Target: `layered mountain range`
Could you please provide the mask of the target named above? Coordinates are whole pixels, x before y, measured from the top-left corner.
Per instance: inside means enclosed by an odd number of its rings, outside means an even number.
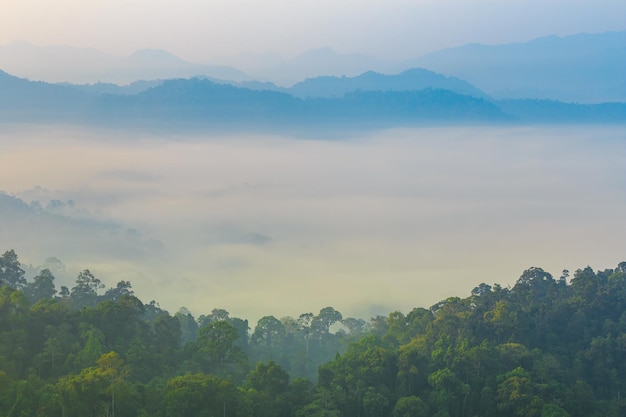
[[[163,51],[144,50],[127,57],[114,59],[97,51],[57,47],[40,48],[25,44],[16,44],[0,47],[0,68],[20,70],[31,75],[24,79],[0,70],[0,122],[54,122],[103,125],[150,125],[238,127],[302,125],[397,126],[419,123],[492,122],[626,122],[626,31],[592,35],[584,34],[562,38],[548,37],[525,43],[493,46],[471,45],[441,51],[396,66],[400,71],[389,74],[369,70],[350,75],[369,62],[373,67],[394,66],[352,55],[341,56],[325,49],[316,67],[312,62],[310,68],[321,68],[326,64],[327,75],[310,77],[288,86],[257,78],[229,66],[191,64]],[[64,71],[68,76],[78,71],[88,79],[98,68],[101,82],[89,84],[35,81],[30,79],[43,78],[45,67],[36,66],[48,59],[48,78],[59,79],[64,67],[74,62],[77,67]],[[293,60],[299,68],[308,60],[302,56]],[[130,82],[125,84],[106,81],[122,78]],[[289,64],[284,64],[283,73],[289,69]]]

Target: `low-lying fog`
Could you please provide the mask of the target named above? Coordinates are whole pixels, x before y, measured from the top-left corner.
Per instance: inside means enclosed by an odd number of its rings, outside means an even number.
[[[470,127],[391,130],[332,140],[246,135],[166,136],[48,127],[0,127],[0,191],[6,194],[0,202],[0,251],[15,249],[24,265],[41,266],[49,256],[60,258],[69,272],[56,281],[71,288],[77,271],[88,268],[108,286],[128,279],[144,303],[154,299],[172,313],[186,305],[196,316],[221,307],[254,323],[261,315],[294,316],[331,305],[346,315],[362,317],[431,305],[447,296],[467,296],[478,283],[513,285],[524,269],[538,265],[558,277],[564,268],[572,270],[590,265],[595,269],[613,268],[626,257],[626,147],[624,127]],[[12,195],[31,205],[23,207]]]

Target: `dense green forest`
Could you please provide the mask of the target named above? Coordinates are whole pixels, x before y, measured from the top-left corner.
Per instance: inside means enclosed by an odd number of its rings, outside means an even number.
[[[196,318],[184,308],[173,315],[161,309],[155,301],[145,304],[136,297],[129,282],[123,281],[108,290],[88,269],[79,273],[74,287],[56,289],[52,272],[44,269],[27,281],[16,252],[9,250],[0,257],[0,416],[90,417],[107,416],[204,417],[493,417],[497,416],[548,417],[626,416],[626,268],[626,261],[614,268],[596,272],[589,267],[556,278],[535,266],[525,271],[512,288],[479,284],[467,298],[450,297],[429,308],[415,308],[406,315],[398,311],[366,320],[344,316],[332,307],[294,317],[262,317],[252,329],[247,321],[218,308]]]

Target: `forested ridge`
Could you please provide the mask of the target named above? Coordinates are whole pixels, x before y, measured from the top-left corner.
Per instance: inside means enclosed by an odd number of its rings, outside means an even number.
[[[308,128],[335,127],[385,128],[402,126],[480,123],[612,123],[623,124],[626,117],[626,102],[583,104],[542,99],[516,99],[494,100],[467,82],[416,69],[395,76],[367,73],[355,78],[318,77],[286,89],[256,83],[241,85],[224,84],[201,78],[163,80],[144,90],[115,94],[92,91],[86,87],[35,82],[12,76],[0,69],[0,123],[66,123],[92,127],[156,128],[177,131],[201,130],[235,131],[280,130],[286,127]]]
[[[499,416],[542,417],[625,416],[626,408],[626,261],[615,268],[595,271],[589,266],[556,278],[536,266],[525,270],[512,288],[481,283],[465,298],[451,297],[428,308],[416,307],[406,315],[398,311],[364,320],[344,316],[332,307],[322,308],[317,314],[306,312],[296,318],[264,316],[254,326],[218,307],[196,318],[184,308],[172,315],[153,301],[145,303],[135,296],[130,282],[122,281],[108,290],[88,269],[79,273],[74,287],[55,289],[54,276],[47,268],[28,280],[15,252],[9,249],[0,258],[0,416],[29,416],[282,417],[494,417]]]

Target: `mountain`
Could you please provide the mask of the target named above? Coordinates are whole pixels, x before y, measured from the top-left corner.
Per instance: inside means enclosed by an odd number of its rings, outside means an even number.
[[[471,44],[439,51],[401,63],[388,61],[363,54],[340,54],[327,47],[311,50],[289,59],[271,55],[246,55],[217,59],[222,65],[205,65],[188,62],[166,51],[155,49],[143,49],[124,57],[109,55],[94,49],[83,49],[66,46],[51,46],[41,47],[22,42],[0,46],[0,69],[33,80],[82,84],[81,90],[92,93],[135,94],[157,84],[160,79],[203,77],[213,81],[223,80],[244,88],[284,92],[299,97],[338,97],[350,91],[394,91],[439,88],[482,97],[486,94],[495,99],[542,99],[584,103],[596,103],[612,101],[626,101],[626,31],[595,34],[581,34],[563,37],[550,36],[525,42],[500,45]],[[134,85],[130,88],[118,88],[110,84],[130,84],[139,80],[147,80],[152,84]],[[233,63],[254,76],[249,75],[234,67]]]
[[[395,72],[396,63],[371,56],[362,54],[344,54],[338,53],[328,47],[324,47],[310,50],[291,58],[287,59],[274,55],[248,54],[228,57],[218,58],[217,61],[234,65],[253,75],[256,80],[270,81],[281,86],[288,86],[307,78],[317,77],[321,75],[342,77],[340,76],[353,77],[368,71],[386,72]]]
[[[75,86],[57,85],[17,78],[3,72],[0,76],[0,120],[9,121],[39,122],[58,121],[114,126],[119,125],[175,125],[182,127],[193,125],[209,127],[216,126],[243,128],[247,126],[265,126],[269,128],[278,128],[284,125],[331,123],[358,125],[398,125],[429,121],[446,122],[503,120],[507,117],[493,104],[486,100],[439,89],[429,89],[418,91],[357,91],[346,94],[342,97],[300,99],[284,92],[248,89],[197,78],[164,80],[161,84],[135,94],[98,94],[83,91]]]
[[[591,104],[568,103],[551,100],[531,99],[508,99],[506,100],[499,100],[495,102],[501,110],[507,114],[512,116],[516,119],[531,123],[617,123],[624,124],[626,121],[626,103],[614,102]]]
[[[133,95],[159,85],[163,80],[141,80],[125,85],[120,85],[112,83],[105,83],[99,82],[91,84],[83,84],[57,83],[56,85],[65,86],[92,95],[112,94],[123,95]]]
[[[407,70],[399,74],[387,75],[369,71],[354,77],[339,77],[329,76],[310,78],[296,84],[284,91],[298,97],[341,97],[348,92],[361,91],[415,91],[429,88],[449,90],[461,94],[470,95],[476,97],[487,97],[484,93],[470,84],[460,79],[452,77],[447,77],[431,71],[416,68]]]
[[[108,115],[108,120],[153,122],[172,121],[205,125],[236,125],[240,127],[248,124],[279,127],[285,125],[316,123],[387,124],[402,124],[428,121],[449,122],[475,120],[503,121],[507,117],[494,105],[486,100],[445,90],[428,89],[417,91],[357,91],[345,94],[341,97],[300,99],[284,92],[246,89],[201,79],[185,80],[167,80],[160,85],[133,96],[102,96],[95,104],[94,116]]]
[[[217,79],[240,81],[251,79],[248,75],[233,67],[218,65],[204,65],[187,62],[165,51],[156,49],[143,49],[124,57],[113,56],[94,49],[84,49],[65,46],[37,46],[23,42],[17,42],[0,46],[0,67],[6,71],[33,80],[44,80],[49,82],[94,83],[105,83],[126,84],[141,80],[177,78],[187,78],[201,75]]]
[[[85,106],[90,102],[89,95],[72,87],[41,82],[35,82],[13,76],[0,70],[0,120],[9,121],[26,122],[35,120],[40,121],[68,121],[73,120],[84,111]]]
[[[583,123],[626,122],[626,103],[610,103],[591,105],[580,105],[544,100],[514,100],[498,101],[442,89],[370,91],[358,90],[345,93],[341,96],[299,98],[285,92],[249,89],[199,78],[166,80],[157,85],[134,94],[99,94],[93,91],[84,91],[80,87],[28,81],[0,71],[0,122],[57,122],[116,127],[151,127],[181,129],[192,128],[210,128],[243,130],[260,128],[277,131],[286,127],[297,129],[311,127],[346,127],[354,129],[406,126],[415,124],[484,123],[500,122]],[[364,79],[381,75],[364,74]]]
[[[595,103],[610,101],[626,101],[626,31],[595,34],[581,34],[563,37],[549,36],[522,43],[516,43],[492,46],[488,45],[472,44],[440,51],[404,63],[401,67],[406,68],[418,66],[466,80],[496,98],[517,98],[550,99],[570,102]]]
[[[288,87],[281,87],[271,82],[247,81],[232,84],[240,87],[255,90],[265,90],[283,92],[301,98],[339,98],[350,92],[363,91],[417,91],[430,88],[449,90],[461,94],[470,95],[475,97],[488,98],[485,93],[463,80],[453,77],[448,77],[425,69],[413,68],[400,73],[390,75],[369,71],[353,77],[321,76],[307,79]]]
[[[293,79],[297,80],[324,75],[353,77],[368,71],[379,71],[383,72],[389,68],[389,63],[380,59],[361,54],[341,54],[334,52],[331,48],[326,47],[308,51],[295,57],[288,61],[283,69],[284,73],[289,74]]]

